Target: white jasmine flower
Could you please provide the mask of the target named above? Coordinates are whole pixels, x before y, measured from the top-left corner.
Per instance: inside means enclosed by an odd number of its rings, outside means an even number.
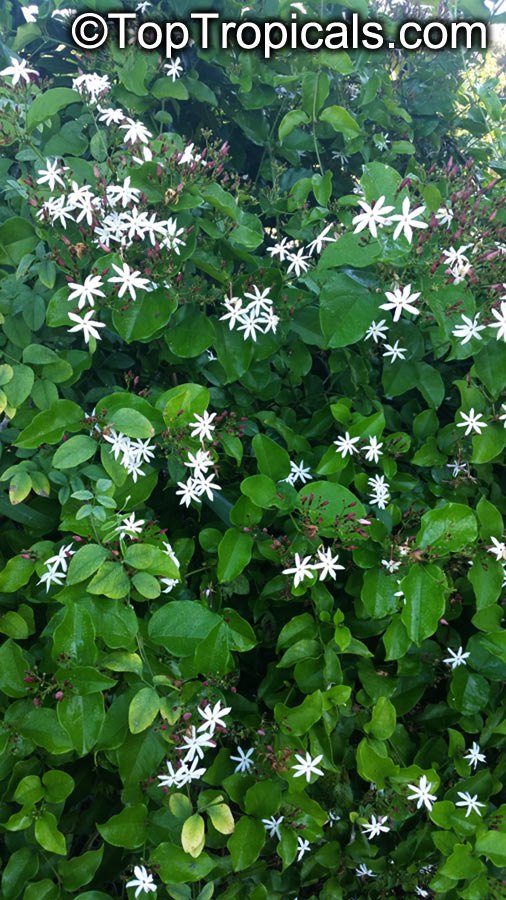
[[[198,735],[195,726],[191,726],[191,736],[183,735],[183,745],[177,749],[186,751],[183,761],[190,762],[197,756],[198,759],[203,759],[204,755],[204,750],[208,748],[213,748],[217,745],[210,739],[210,735],[206,732]]]
[[[378,441],[377,436],[371,436],[369,439],[369,443],[365,445],[362,449],[366,452],[365,457],[367,461],[376,463],[377,464],[379,460],[379,457],[383,455],[381,448],[383,447],[383,443]]]
[[[191,432],[191,437],[197,436],[202,440],[206,439],[213,440],[212,434],[215,430],[215,426],[211,424],[217,414],[213,413],[210,414],[205,410],[202,416],[196,414],[193,422],[189,423],[189,427],[193,429]]]
[[[238,331],[244,331],[243,337],[245,341],[249,336],[256,343],[257,333],[263,333],[263,319],[257,317],[253,314],[245,314],[241,319],[241,325],[238,326]]]
[[[288,253],[287,257],[289,264],[286,274],[290,274],[294,270],[296,277],[298,277],[310,268],[307,261],[311,257],[304,254],[304,248],[300,248],[296,253]]]
[[[479,340],[483,340],[479,332],[485,329],[486,326],[478,324],[479,314],[476,314],[473,319],[463,314],[461,315],[462,323],[456,325],[456,326],[452,332],[452,335],[459,338],[462,346],[469,342],[473,338],[475,337]]]
[[[501,340],[502,339],[506,341],[506,302],[503,300],[500,305],[500,312],[492,308],[491,312],[497,321],[493,323],[491,323],[489,327],[498,329],[496,336],[497,340]]]
[[[463,652],[463,648],[461,645],[456,652],[449,648],[448,649],[450,656],[442,660],[444,663],[450,666],[452,670],[461,665],[467,665],[466,660],[470,657],[470,652]]]
[[[189,506],[192,500],[200,502],[201,493],[198,488],[194,479],[190,478],[187,482],[178,482],[177,486],[181,489],[175,491],[175,494],[181,496],[180,505]]]
[[[157,888],[154,882],[152,874],[148,872],[144,866],[134,866],[134,878],[128,882],[127,881],[126,887],[136,887],[135,898],[138,898],[141,893],[145,893],[156,892]]]
[[[135,518],[135,513],[133,513],[129,516],[122,519],[121,523],[117,526],[116,531],[120,539],[124,539],[126,536],[133,538],[138,535],[142,534],[142,530],[145,523],[145,520]]]
[[[118,275],[108,278],[108,282],[120,284],[118,296],[121,299],[128,290],[128,292],[132,300],[136,300],[136,289],[145,290],[149,285],[149,280],[142,277],[140,271],[131,269],[127,263],[123,263],[123,267],[113,264],[111,265]]]
[[[99,332],[97,329],[106,327],[104,323],[92,319],[93,314],[93,310],[90,310],[82,317],[74,313],[68,313],[69,319],[77,324],[66,330],[70,333],[78,332],[82,331],[85,342],[89,344],[90,336],[100,341],[101,337]]]
[[[339,555],[337,553],[334,557],[330,548],[324,550],[320,547],[317,551],[318,562],[315,563],[313,567],[316,570],[320,570],[320,581],[325,579],[329,575],[334,580],[336,580],[336,572],[340,570],[345,570],[344,566],[338,564]]]
[[[372,237],[377,238],[377,229],[389,224],[391,220],[389,214],[394,210],[393,206],[385,205],[386,196],[381,196],[371,207],[365,200],[359,200],[357,204],[361,207],[362,212],[356,215],[352,220],[352,224],[356,226],[353,234],[357,234],[368,228]]]
[[[189,767],[187,763],[183,762],[176,773],[177,778],[176,785],[178,788],[183,787],[193,781],[198,780],[205,774],[207,770],[205,767],[197,768],[199,762],[198,758],[195,758]]]
[[[315,567],[311,563],[311,557],[307,556],[303,558],[297,553],[295,553],[294,567],[283,570],[282,574],[290,575],[294,574],[294,587],[297,588],[299,584],[303,581],[305,577],[312,576]]]
[[[65,188],[65,182],[61,176],[64,170],[57,160],[46,159],[46,168],[38,170],[37,174],[40,176],[37,180],[37,184],[48,184],[50,190],[53,191],[55,189],[56,183]]]
[[[289,241],[289,239],[285,236],[279,241],[275,244],[269,248],[267,248],[267,253],[272,257],[278,256],[281,262],[288,258],[290,251],[293,246],[293,241]]]
[[[262,823],[263,823],[270,837],[276,837],[279,841],[281,838],[279,827],[284,820],[284,816],[280,816],[276,819],[273,815],[269,818],[262,819]]]
[[[124,113],[121,109],[107,108],[97,107],[99,114],[98,118],[100,122],[104,122],[108,126],[112,124],[120,124],[124,121],[126,117]]]
[[[213,491],[220,491],[221,487],[213,480],[216,476],[214,472],[206,477],[201,474],[197,474],[193,479],[194,487],[197,492],[199,497],[205,494],[211,502],[214,498]]]
[[[67,299],[71,301],[78,299],[78,308],[81,309],[88,303],[91,307],[94,307],[95,297],[105,297],[104,292],[100,288],[104,285],[101,277],[97,275],[88,275],[82,285],[78,283],[69,282],[69,286],[72,290]]]
[[[137,142],[148,143],[150,138],[152,137],[152,133],[141,123],[127,117],[125,124],[120,125],[120,129],[126,130],[124,135],[125,143],[129,143],[133,144]]]
[[[254,748],[250,748],[245,752],[239,745],[236,749],[237,756],[230,756],[230,760],[238,763],[234,770],[236,772],[243,773],[247,773],[255,766],[252,757],[254,753]]]
[[[403,348],[399,347],[399,342],[400,341],[396,340],[394,346],[387,343],[384,345],[386,349],[382,356],[386,358],[387,357],[391,357],[391,364],[398,358],[402,360],[405,359],[405,353],[407,352],[407,348]]]
[[[304,461],[302,458],[298,464],[292,461],[290,463],[291,470],[285,481],[293,485],[299,480],[304,484],[312,480],[310,474],[310,468],[308,467],[304,468]]]
[[[219,699],[213,707],[208,704],[204,709],[198,708],[198,713],[204,720],[197,730],[200,732],[203,731],[207,731],[212,735],[218,725],[226,729],[226,725],[222,718],[231,712],[231,707],[222,707]]]
[[[483,414],[474,412],[476,411],[472,407],[468,415],[461,411],[460,414],[463,420],[462,422],[457,423],[457,427],[466,427],[465,437],[474,432],[480,435],[483,428],[487,427],[487,423],[482,421]]]
[[[332,224],[328,224],[323,230],[311,243],[307,245],[307,249],[310,256],[314,255],[316,253],[321,253],[324,247],[325,242],[336,242],[336,236],[328,236],[331,229],[336,227]]]
[[[421,206],[417,207],[411,211],[409,198],[405,197],[402,204],[402,213],[391,216],[391,220],[398,223],[393,234],[394,241],[403,233],[409,244],[411,244],[413,236],[413,228],[419,228],[424,229],[429,226],[416,218],[425,211],[425,206]]]
[[[472,798],[469,792],[456,792],[461,799],[461,800],[454,804],[458,807],[467,807],[465,818],[467,818],[473,810],[481,817],[481,813],[479,807],[485,808],[487,804],[478,802],[478,796],[476,793]]]
[[[73,545],[72,541],[70,544],[62,546],[57,554],[47,559],[45,565],[54,569],[59,568],[63,569],[63,573],[67,572],[70,557],[73,556],[76,551],[72,550]]]
[[[229,320],[229,330],[232,330],[235,326],[237,322],[243,322],[245,318],[245,309],[240,298],[236,297],[229,298],[225,298],[224,305],[227,311],[225,314],[220,317],[220,321],[224,321]]]
[[[495,556],[496,560],[506,560],[506,543],[502,541],[498,541],[495,537],[491,536],[491,540],[493,545],[492,547],[487,548],[488,552]]]
[[[33,75],[39,77],[40,73],[36,70],[28,68],[28,64],[26,60],[11,57],[10,61],[11,65],[0,71],[0,76],[12,76],[12,86],[16,86],[21,79],[27,84],[30,82],[30,76]]]
[[[325,773],[316,767],[323,757],[321,754],[313,758],[312,758],[307,751],[305,757],[295,753],[295,757],[298,761],[298,763],[293,765],[292,769],[296,770],[294,776],[295,778],[305,776],[307,783],[309,783],[312,775],[322,776]]]
[[[303,857],[310,849],[310,842],[306,839],[302,838],[299,834],[297,837],[297,854],[296,861],[299,862]]]
[[[61,586],[65,579],[65,573],[56,571],[56,567],[54,568],[50,568],[42,575],[37,584],[45,584],[46,588],[46,593],[48,592],[51,585],[54,584]]]
[[[463,758],[469,762],[469,766],[470,764],[475,770],[479,762],[486,763],[486,756],[480,752],[480,747],[477,742],[473,741],[472,747],[467,751]]]
[[[336,452],[340,453],[343,459],[344,459],[348,453],[351,457],[355,453],[359,452],[357,447],[355,446],[359,441],[361,437],[351,437],[348,431],[346,431],[344,437],[339,437],[336,441],[332,442],[336,445]]]
[[[98,97],[109,92],[111,88],[110,81],[106,75],[101,76],[97,73],[85,73],[73,79],[72,84],[73,89],[78,91],[81,95],[87,97],[93,104],[97,101]]]
[[[435,217],[440,224],[445,225],[449,228],[450,227],[454,217],[454,214],[452,210],[448,210],[445,206],[439,208],[437,212],[435,213]]]
[[[206,473],[208,469],[213,466],[213,461],[209,451],[200,449],[194,454],[189,451],[187,460],[184,463],[185,466],[194,470],[194,474],[195,476]]]
[[[394,322],[398,321],[403,311],[411,313],[415,315],[419,315],[419,310],[413,304],[420,296],[420,292],[411,293],[411,283],[404,288],[396,288],[392,291],[386,291],[385,294],[389,302],[380,305],[380,309],[390,310],[394,310],[393,317]]]
[[[173,82],[180,77],[184,70],[179,55],[174,59],[170,59],[168,63],[163,66],[166,72],[167,76],[171,78]]]
[[[381,563],[387,571],[391,574],[395,573],[399,569],[402,564],[400,561],[396,561],[383,559],[382,558]]]
[[[371,841],[374,837],[378,836],[383,832],[390,832],[391,828],[382,824],[388,820],[388,816],[380,816],[376,818],[376,816],[372,815],[370,823],[361,825],[362,831],[363,834],[367,834],[368,840]]]
[[[388,331],[386,321],[382,319],[378,322],[372,322],[365,334],[364,339],[367,340],[371,338],[373,339],[374,343],[378,343],[380,340],[384,340],[386,338]]]
[[[360,878],[367,877],[376,877],[375,873],[371,870],[362,862],[355,870],[355,874]]]
[[[135,203],[139,200],[141,192],[139,189],[131,187],[131,177],[127,176],[124,180],[122,185],[108,185],[106,189],[106,197],[113,206],[120,202],[123,209],[127,207],[129,203]]]
[[[430,794],[432,783],[430,783],[425,775],[420,777],[418,785],[409,784],[408,787],[412,789],[413,793],[406,798],[416,800],[417,800],[417,808],[419,809],[424,805],[429,811],[432,809],[433,803],[437,800],[437,796]]]
[[[258,316],[263,313],[270,311],[272,307],[272,301],[269,296],[270,287],[265,288],[262,290],[255,285],[253,285],[250,292],[245,292],[245,298],[247,298],[251,301],[246,308],[246,312]]]

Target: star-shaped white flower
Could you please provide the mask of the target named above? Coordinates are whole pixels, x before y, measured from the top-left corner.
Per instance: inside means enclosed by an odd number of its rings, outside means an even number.
[[[206,409],[202,415],[195,414],[195,418],[193,422],[190,422],[188,427],[192,428],[191,434],[192,438],[197,436],[202,440],[207,439],[212,440],[214,431],[216,426],[212,424],[213,421],[216,417],[217,413],[208,413]]]
[[[486,758],[485,754],[481,753],[479,744],[477,742],[473,741],[472,747],[468,751],[463,758],[469,762],[469,766],[470,764],[475,770],[479,762],[486,763]]]
[[[147,871],[144,866],[134,866],[134,878],[126,883],[126,887],[136,887],[135,898],[138,898],[141,893],[145,893],[156,892],[157,888],[154,882],[153,875]]]
[[[365,452],[365,457],[367,461],[376,463],[377,464],[379,460],[379,457],[383,455],[381,448],[383,447],[383,443],[378,441],[377,437],[373,435],[369,439],[369,443],[364,445],[363,449]]]
[[[78,299],[78,308],[81,309],[88,303],[91,307],[94,307],[95,297],[105,297],[104,292],[100,289],[103,284],[101,276],[89,274],[85,279],[83,284],[69,282],[69,286],[72,290],[67,299],[71,301]]]
[[[284,816],[280,816],[277,820],[273,815],[269,818],[262,819],[262,823],[263,823],[270,837],[276,837],[279,841],[281,838],[279,827],[284,820]]]
[[[305,757],[295,753],[295,757],[298,761],[298,764],[294,764],[292,767],[295,771],[294,777],[298,777],[305,776],[308,783],[309,783],[313,774],[319,776],[324,775],[323,771],[317,768],[318,764],[322,759],[324,755],[319,755],[313,758],[311,756],[307,751]]]
[[[462,346],[463,346],[473,338],[477,338],[478,340],[482,340],[480,333],[481,331],[485,330],[486,326],[478,324],[479,314],[476,314],[473,319],[463,314],[461,316],[462,322],[456,325],[451,334],[459,339]]]
[[[299,862],[303,857],[310,849],[310,842],[306,839],[302,838],[299,834],[297,837],[297,854],[296,861]]]
[[[336,237],[332,235],[328,236],[331,229],[335,227],[333,224],[328,224],[323,230],[306,248],[311,256],[317,253],[321,253],[324,246],[325,242],[336,242]]]
[[[481,430],[487,427],[487,422],[481,421],[483,418],[483,414],[475,412],[474,408],[470,408],[469,415],[461,411],[460,414],[463,420],[462,422],[457,423],[457,427],[466,427],[465,436],[467,436],[474,432],[479,435],[481,434]]]
[[[304,468],[304,461],[302,458],[298,464],[293,461],[290,461],[290,474],[284,480],[294,486],[299,479],[304,484],[312,480],[309,467]]]
[[[375,238],[377,237],[377,229],[389,224],[391,220],[388,214],[393,211],[394,207],[385,205],[386,196],[381,196],[371,207],[365,200],[359,200],[357,204],[361,207],[362,212],[356,215],[352,220],[352,224],[356,226],[354,230],[354,235],[362,232],[365,228],[369,229],[371,235]]]
[[[205,731],[198,735],[195,726],[191,726],[191,735],[183,735],[183,745],[176,749],[187,751],[182,761],[190,762],[196,757],[203,760],[205,749],[217,746],[214,741],[210,739],[210,735]]]
[[[143,278],[139,270],[133,270],[127,263],[123,263],[123,266],[119,266],[113,263],[112,267],[118,275],[108,278],[109,283],[116,283],[120,285],[118,296],[121,299],[127,291],[131,299],[136,301],[136,289],[144,290],[149,287],[149,279]]]
[[[461,799],[454,804],[458,807],[467,807],[465,818],[467,818],[473,810],[481,817],[480,807],[486,808],[486,804],[478,802],[478,795],[471,796],[469,792],[460,792],[456,792]]]
[[[452,670],[462,665],[467,665],[466,660],[470,657],[470,652],[464,652],[461,645],[455,653],[450,647],[448,650],[450,656],[444,659],[443,658],[443,662],[448,665],[452,668]]]
[[[171,78],[173,82],[180,77],[184,70],[179,55],[175,59],[170,59],[168,63],[164,65],[167,76]]]
[[[362,862],[355,870],[355,874],[360,878],[369,877],[376,877],[375,873],[371,870]]]
[[[303,558],[297,553],[295,553],[294,567],[283,570],[282,574],[289,575],[294,575],[294,587],[297,588],[300,583],[307,577],[312,576],[315,568],[311,562],[311,556],[307,556]]]
[[[236,749],[237,756],[230,756],[230,760],[238,763],[233,771],[243,773],[247,773],[255,766],[252,757],[254,753],[254,748],[250,748],[245,752],[239,745]]]
[[[432,809],[433,803],[437,800],[437,796],[430,794],[432,783],[430,783],[425,775],[420,777],[418,785],[409,784],[408,787],[412,789],[413,793],[408,795],[407,799],[417,800],[417,808],[419,809],[424,805],[429,811]]]
[[[386,310],[394,309],[393,318],[394,322],[398,321],[403,311],[411,313],[415,315],[419,315],[419,310],[412,304],[417,301],[420,296],[420,292],[415,292],[411,293],[411,284],[403,288],[394,288],[393,291],[386,291],[385,294],[389,302],[380,305],[380,308]]]
[[[402,204],[402,213],[391,216],[391,220],[398,223],[394,231],[393,236],[395,241],[402,232],[410,245],[413,237],[413,228],[419,228],[424,229],[428,227],[426,223],[416,218],[425,211],[425,206],[420,206],[410,211],[410,201],[408,197],[405,197]]]
[[[407,352],[407,348],[403,348],[399,346],[399,340],[396,340],[394,344],[392,345],[385,343],[384,346],[386,348],[382,355],[382,356],[386,358],[390,357],[391,363],[394,363],[396,359],[405,359],[405,353]]]
[[[379,836],[382,832],[386,833],[390,831],[390,827],[383,824],[388,820],[388,816],[379,816],[379,818],[372,814],[370,823],[364,824],[361,825],[362,833],[367,835],[369,841],[371,841],[374,837]]]
[[[364,336],[365,340],[373,339],[374,343],[378,343],[380,340],[384,340],[388,334],[388,330],[386,320],[383,319],[378,322],[373,321],[367,330]]]
[[[498,541],[495,537],[491,536],[490,540],[491,539],[493,546],[487,548],[488,552],[495,556],[496,560],[506,560],[506,543],[503,541]]]
[[[497,340],[501,340],[502,339],[506,341],[506,301],[503,300],[500,305],[500,311],[491,308],[491,312],[497,321],[490,324],[490,327],[498,329],[496,336]]]
[[[90,336],[100,341],[101,337],[100,333],[97,329],[106,327],[104,323],[92,319],[94,314],[94,310],[90,310],[83,316],[73,313],[68,313],[69,319],[77,324],[66,330],[70,333],[77,332],[82,332],[85,342],[89,344]]]
[[[212,735],[214,732],[217,726],[226,728],[226,724],[222,718],[231,712],[231,707],[222,707],[220,699],[218,700],[212,708],[209,703],[204,709],[198,708],[198,713],[205,721],[197,728],[198,732],[207,731]]]
[[[336,578],[336,572],[340,570],[345,570],[344,566],[338,564],[339,555],[337,554],[333,557],[331,548],[324,549],[320,547],[317,551],[317,557],[318,561],[314,565],[314,569],[319,570],[320,574],[319,578],[321,582],[329,575],[334,581]]]
[[[359,452],[358,448],[355,445],[360,441],[360,437],[351,437],[348,431],[346,431],[344,437],[339,437],[334,443],[336,447],[336,452],[340,453],[343,459],[345,458],[347,454],[352,455]]]
[[[16,86],[21,79],[27,84],[30,82],[30,76],[34,75],[38,77],[41,74],[36,70],[28,68],[28,64],[26,60],[18,59],[11,57],[11,65],[0,71],[0,76],[12,76],[12,86]]]

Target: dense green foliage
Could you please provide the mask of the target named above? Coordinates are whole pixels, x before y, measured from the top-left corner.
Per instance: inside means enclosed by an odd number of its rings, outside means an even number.
[[[506,234],[504,106],[492,80],[479,81],[480,57],[469,53],[282,52],[266,63],[257,53],[186,50],[171,66],[157,54],[108,45],[88,55],[72,48],[66,21],[47,0],[27,24],[12,0],[2,7],[0,210],[0,512],[3,518],[0,569],[0,758],[2,850],[1,896],[7,900],[101,900],[145,894],[177,900],[378,897],[499,898],[506,857],[504,674],[506,647],[503,619],[506,413]],[[392,24],[414,10],[395,6],[391,19],[363,1],[322,4],[308,1],[306,15],[340,17],[345,7]],[[144,16],[181,17],[199,5],[183,0],[146,6]],[[253,8],[260,17],[290,16],[290,5],[258,0]],[[487,16],[480,0],[463,0],[460,15]],[[240,16],[243,4],[227,0],[215,5],[227,19]],[[119,4],[96,0],[87,8],[116,10]]]

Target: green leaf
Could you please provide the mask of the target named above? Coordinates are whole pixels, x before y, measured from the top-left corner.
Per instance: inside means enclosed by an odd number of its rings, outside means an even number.
[[[431,564],[413,566],[407,576],[401,580],[400,586],[405,596],[406,600],[401,613],[401,618],[409,636],[418,645],[437,630],[439,620],[444,613],[446,596],[448,592],[448,587],[444,573],[438,566]]]
[[[215,829],[221,834],[227,835],[233,833],[235,826],[234,820],[229,806],[225,803],[214,803],[205,810]]]
[[[40,813],[35,821],[35,838],[41,847],[51,853],[55,853],[61,855],[66,855],[67,851],[65,836],[58,830],[57,821],[53,813],[46,810]]]
[[[430,546],[432,550],[443,551],[457,551],[476,541],[478,532],[477,524],[475,515],[471,509],[463,504],[453,503],[446,503],[445,505],[435,509],[431,509],[422,516],[420,530],[417,536],[417,545],[424,549]]]
[[[92,457],[95,453],[97,449],[97,442],[90,437],[85,435],[76,435],[61,445],[54,454],[52,464],[55,469],[64,469],[75,468]]]
[[[156,611],[150,620],[148,627],[149,638],[156,644],[164,646],[166,650],[178,657],[184,657],[192,655],[199,644],[221,620],[219,616],[194,601],[172,601]]]
[[[329,123],[334,130],[343,134],[345,137],[350,139],[360,134],[361,132],[360,126],[347,110],[340,106],[333,105],[324,109],[319,116],[320,121]]]
[[[1,887],[3,900],[12,900],[20,896],[26,884],[32,880],[37,874],[39,865],[38,855],[29,847],[21,847],[11,853],[2,873]]]
[[[67,586],[79,583],[85,580],[95,573],[101,564],[108,555],[107,549],[99,544],[90,543],[80,548],[75,552],[70,561],[65,582]]]
[[[344,347],[357,342],[361,339],[376,316],[378,303],[377,298],[373,290],[366,287],[349,275],[333,272],[326,276],[320,295],[320,321],[322,332],[328,347],[333,348]]]
[[[57,710],[58,720],[69,736],[78,755],[82,757],[87,755],[93,748],[98,740],[105,720],[104,701],[102,694],[94,693],[89,695],[82,696],[72,695],[68,698],[64,698],[58,705]]]
[[[160,705],[160,699],[157,693],[153,688],[146,687],[139,690],[132,699],[129,706],[128,717],[129,727],[130,731],[134,734],[140,733],[150,726],[158,714]]]
[[[204,820],[200,814],[195,813],[184,822],[181,834],[181,843],[184,851],[189,854],[194,858],[198,857],[204,848],[205,842],[205,825]]]
[[[67,772],[60,770],[49,770],[44,773],[42,780],[45,790],[46,799],[51,803],[62,803],[73,792],[75,785],[74,779]]]
[[[113,412],[108,417],[108,424],[112,426],[118,431],[132,438],[150,438],[154,436],[155,430],[150,421],[141,413],[134,409],[120,408]]]
[[[55,444],[60,442],[65,431],[75,431],[80,430],[84,416],[82,409],[74,401],[58,399],[48,409],[36,414],[29,425],[22,430],[16,442],[17,446],[24,449],[33,449],[44,443]]]
[[[493,864],[499,868],[504,868],[506,865],[506,834],[499,831],[487,831],[476,839],[475,847],[476,852],[485,855]]]
[[[105,561],[101,565],[97,572],[87,587],[88,592],[92,594],[103,595],[112,599],[120,599],[128,595],[130,588],[130,582],[128,576],[122,566],[118,563]]]
[[[122,847],[128,849],[135,849],[143,845],[146,839],[146,834],[148,815],[146,807],[142,802],[125,808],[102,824],[97,824],[97,829],[106,842],[116,847]]]
[[[21,648],[13,641],[9,639],[0,646],[0,690],[9,697],[16,698],[22,697],[26,695],[26,685],[24,679],[30,667]]]
[[[150,862],[159,867],[160,878],[167,884],[179,884],[194,883],[205,879],[215,866],[214,860],[205,853],[201,853],[198,859],[194,859],[182,849],[171,843],[160,843],[150,855]]]
[[[366,728],[369,733],[379,740],[386,740],[391,737],[395,730],[396,722],[396,711],[394,706],[387,697],[379,697],[373,709],[372,717]]]
[[[260,472],[275,481],[283,480],[290,474],[290,458],[288,452],[275,441],[263,434],[258,434],[253,438],[252,445],[253,449],[258,465]]]
[[[68,860],[62,860],[58,865],[58,873],[62,880],[64,888],[68,891],[74,891],[87,884],[91,881],[101,863],[103,855],[103,845],[99,849],[87,851],[81,855]]]
[[[15,592],[28,583],[35,567],[35,562],[31,559],[27,559],[20,556],[15,556],[8,561],[5,567],[0,573],[0,593],[11,593]]]
[[[227,846],[231,856],[234,871],[242,871],[250,867],[258,857],[262,849],[266,839],[266,834],[265,829],[261,822],[245,816],[242,816],[237,823],[235,829],[234,833],[227,842]]]
[[[309,116],[302,110],[291,110],[283,116],[278,129],[278,140],[282,143],[295,128],[301,125],[309,123]]]
[[[49,119],[62,109],[73,103],[81,103],[82,99],[77,91],[64,87],[57,87],[45,91],[35,98],[29,107],[26,119],[26,127],[29,132],[34,130],[38,125]]]
[[[222,538],[218,547],[218,565],[217,572],[219,583],[224,583],[232,581],[240,575],[240,574],[250,562],[253,544],[253,540],[250,534],[242,532],[235,528],[230,528],[225,533]]]

